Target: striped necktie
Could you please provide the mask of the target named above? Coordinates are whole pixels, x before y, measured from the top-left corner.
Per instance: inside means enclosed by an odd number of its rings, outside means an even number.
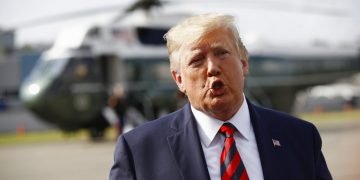
[[[249,179],[244,165],[242,161],[239,153],[237,150],[235,142],[233,135],[236,129],[232,124],[228,123],[224,123],[220,129],[219,132],[225,136],[224,148],[223,148],[220,159],[221,179],[222,180],[247,180]]]

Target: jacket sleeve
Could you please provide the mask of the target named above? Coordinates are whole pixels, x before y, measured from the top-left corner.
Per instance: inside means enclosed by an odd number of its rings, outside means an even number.
[[[124,137],[120,136],[117,143],[115,150],[114,157],[114,163],[110,171],[109,179],[112,180],[134,180],[136,179],[135,174],[135,170],[132,161],[131,153],[129,149],[128,145]]]
[[[314,143],[315,151],[315,165],[316,179],[319,180],[331,180],[333,179],[329,170],[326,163],[325,159],[321,150],[322,146],[322,141],[319,133],[315,126],[313,126]]]

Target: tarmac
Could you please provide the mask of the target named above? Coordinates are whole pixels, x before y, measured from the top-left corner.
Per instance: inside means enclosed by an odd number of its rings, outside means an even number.
[[[115,142],[110,142],[94,143],[83,141],[74,141],[72,142],[67,142],[47,143],[19,145],[0,146],[0,179],[3,180],[103,180],[108,179],[108,175],[111,165]]]
[[[321,131],[322,128],[320,126],[320,133],[322,137],[322,150],[330,171],[332,174],[334,180],[360,180],[360,129],[359,127],[360,123],[350,123],[355,126],[347,125],[348,129],[341,127],[335,130],[335,127],[333,127],[327,131]]]

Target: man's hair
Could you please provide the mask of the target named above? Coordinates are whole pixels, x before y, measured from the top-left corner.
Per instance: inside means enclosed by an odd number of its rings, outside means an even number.
[[[229,15],[213,13],[211,14],[206,14],[194,16],[185,19],[175,26],[170,29],[164,36],[164,38],[167,42],[168,54],[169,52],[170,66],[171,70],[178,71],[181,60],[181,56],[182,48],[189,45],[195,44],[201,41],[208,34],[214,31],[219,29],[230,30],[234,38],[234,42],[236,45],[239,55],[243,58],[248,59],[248,53],[240,38],[239,33],[234,23],[234,17]]]

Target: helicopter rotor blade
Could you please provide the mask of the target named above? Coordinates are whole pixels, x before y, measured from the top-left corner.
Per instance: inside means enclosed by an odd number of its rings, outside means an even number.
[[[123,11],[124,12],[120,14],[116,17],[114,19],[112,22],[114,23],[118,22],[128,15],[130,13],[139,9],[141,9],[145,11],[149,11],[152,8],[156,7],[160,7],[164,4],[168,2],[169,1],[159,0],[139,0],[137,1],[136,1]]]
[[[16,29],[26,28],[43,25],[44,24],[52,23],[56,22],[69,20],[71,19],[89,16],[96,14],[105,13],[111,11],[121,10],[120,11],[119,15],[116,16],[112,22],[117,22],[128,15],[130,13],[136,10],[141,9],[147,11],[154,7],[158,7],[162,6],[165,2],[161,0],[138,0],[128,5],[123,4],[117,5],[113,5],[104,7],[88,9],[79,11],[65,13],[63,14],[59,14],[32,20],[18,23],[14,26],[7,29],[18,30]]]
[[[29,27],[42,25],[43,24],[72,19],[97,14],[121,9],[122,11],[114,20],[114,22],[118,21],[128,14],[136,10],[141,9],[147,11],[156,6],[160,6],[165,2],[158,0],[138,0],[131,4],[126,8],[125,7],[124,9],[125,5],[114,5],[105,7],[89,9],[80,11],[73,12],[62,14],[55,15],[28,21],[21,23],[20,23],[11,29],[16,29]]]

